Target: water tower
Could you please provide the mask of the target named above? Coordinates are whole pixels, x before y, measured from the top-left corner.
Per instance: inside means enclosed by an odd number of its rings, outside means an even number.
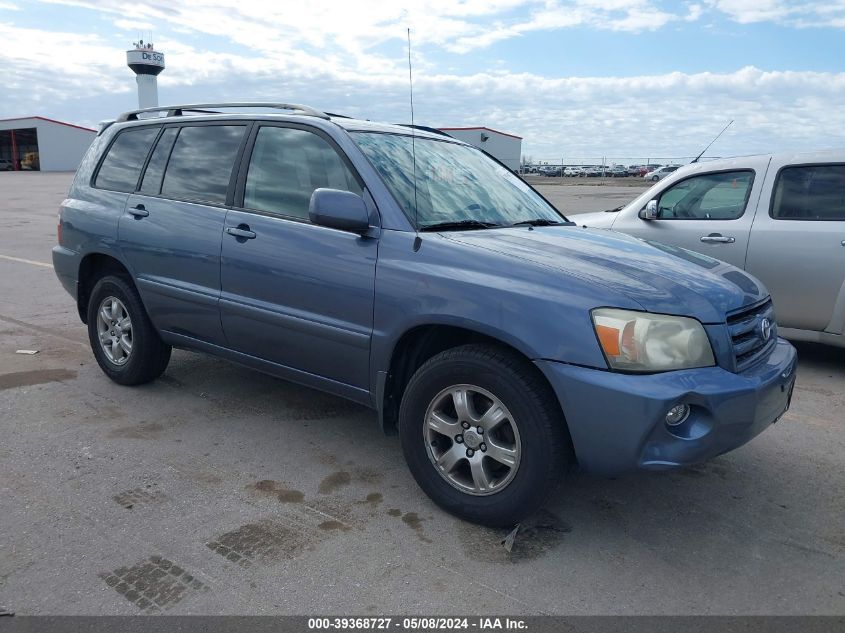
[[[160,52],[155,51],[152,43],[145,43],[141,40],[134,44],[135,48],[127,51],[127,65],[135,72],[138,89],[138,101],[140,109],[158,107],[157,75],[165,69],[164,54]]]

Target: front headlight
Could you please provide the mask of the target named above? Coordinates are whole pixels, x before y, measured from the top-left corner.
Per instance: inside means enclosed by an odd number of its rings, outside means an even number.
[[[691,318],[609,308],[600,308],[592,311],[593,322],[599,342],[612,369],[633,372],[655,372],[711,366],[715,365],[711,344],[701,323]]]

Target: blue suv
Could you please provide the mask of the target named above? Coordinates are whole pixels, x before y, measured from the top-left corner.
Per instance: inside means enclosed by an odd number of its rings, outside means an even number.
[[[127,386],[151,381],[164,372],[173,347],[205,352],[373,407],[384,432],[398,432],[404,456],[419,485],[441,507],[468,520],[494,526],[512,525],[539,507],[572,465],[604,475],[634,469],[664,469],[701,461],[742,445],[776,421],[788,407],[795,378],[796,350],[778,336],[770,296],[758,280],[728,264],[681,249],[575,225],[510,170],[481,151],[436,131],[331,116],[303,105],[251,103],[178,106],[126,113],[99,134],[83,161],[60,211],[59,242],[52,254],[58,278],[75,299],[99,365],[110,379]]]

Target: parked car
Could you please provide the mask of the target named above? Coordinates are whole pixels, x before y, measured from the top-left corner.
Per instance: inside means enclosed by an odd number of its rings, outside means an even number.
[[[676,171],[680,166],[664,166],[649,172],[642,177],[647,180],[656,182]]]
[[[584,175],[587,177],[601,177],[604,172],[604,168],[599,166],[589,166],[584,169]]]
[[[640,165],[630,165],[628,168],[628,176],[639,176],[643,175],[644,166]]]
[[[283,104],[193,104],[127,112],[94,139],[60,208],[58,242],[52,253],[57,277],[76,302],[98,365],[109,378],[122,385],[144,384],[165,372],[173,346],[204,352],[373,407],[383,430],[399,433],[399,444],[415,480],[434,501],[454,514],[486,525],[511,526],[538,508],[571,466],[598,473],[670,468],[707,459],[745,443],[776,421],[788,406],[795,377],[796,350],[760,324],[775,317],[763,284],[730,265],[615,233],[583,229],[568,220],[520,178],[476,148],[441,134],[328,115],[308,107]],[[244,105],[279,110],[285,114],[208,113]],[[150,111],[168,116],[143,118]]]
[[[567,166],[564,171],[564,175],[568,177],[579,177],[584,175],[584,171],[583,168],[576,166]]]
[[[728,262],[751,273],[771,290],[781,332],[788,338],[820,342],[845,347],[845,164],[845,151],[832,151],[801,154],[775,154],[709,161],[683,167],[615,213],[582,214],[577,216],[579,224],[610,228],[642,238],[692,250]]]
[[[619,177],[628,177],[628,168],[623,165],[613,165],[607,173],[608,176],[616,178]]]
[[[4,159],[0,158],[0,171],[14,171],[14,166],[12,159]]]

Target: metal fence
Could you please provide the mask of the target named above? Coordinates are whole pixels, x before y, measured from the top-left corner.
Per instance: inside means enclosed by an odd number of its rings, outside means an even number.
[[[559,157],[546,157],[537,159],[530,156],[523,156],[520,170],[529,173],[535,170],[543,171],[564,169],[568,167],[596,167],[608,170],[619,164],[626,167],[635,166],[652,166],[683,165],[687,164],[696,158],[695,156],[676,156],[672,157],[660,156],[646,156],[639,156]],[[720,157],[702,157],[700,161],[714,160]]]

